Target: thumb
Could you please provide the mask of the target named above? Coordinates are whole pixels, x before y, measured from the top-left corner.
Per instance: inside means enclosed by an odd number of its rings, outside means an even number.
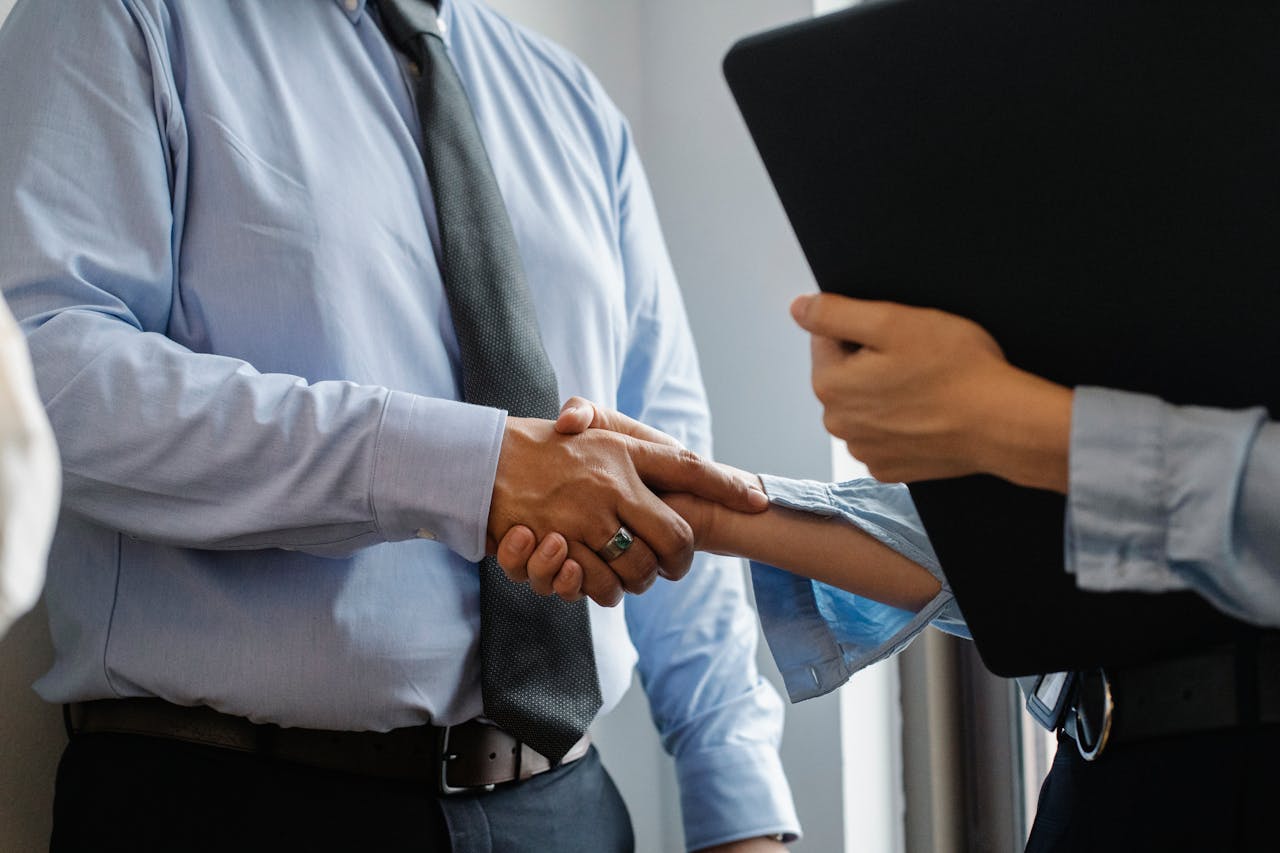
[[[803,329],[816,336],[868,346],[874,349],[884,349],[894,341],[905,325],[918,315],[919,309],[894,303],[864,300],[824,293],[813,295],[803,295],[794,300],[791,306],[792,317]]]
[[[564,435],[577,435],[592,427],[597,416],[597,411],[595,406],[591,401],[575,396],[566,401],[555,424],[555,431]]]
[[[566,435],[578,434],[589,429],[600,429],[627,435],[646,442],[674,447],[683,447],[676,439],[654,428],[633,419],[617,411],[602,408],[583,398],[574,396],[566,402],[554,427],[558,433]]]

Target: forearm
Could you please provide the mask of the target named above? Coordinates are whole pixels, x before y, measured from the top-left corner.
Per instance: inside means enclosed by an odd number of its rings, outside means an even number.
[[[295,376],[259,373],[243,361],[193,352],[159,335],[141,333],[124,323],[91,311],[70,310],[43,323],[29,338],[40,389],[64,459],[66,510],[142,539],[186,547],[217,549],[284,548],[334,555],[391,539],[408,539],[424,527],[459,551],[480,552],[483,539],[483,477],[473,472],[497,452],[501,413],[345,382],[308,383]],[[474,424],[447,422],[454,410],[477,417]],[[462,507],[473,507],[474,518],[461,518]]]
[[[918,611],[938,594],[942,586],[926,569],[878,541],[858,528],[842,520],[775,506],[760,514],[750,515],[713,508],[707,536],[701,547],[714,552],[738,556],[777,567],[904,610]]]

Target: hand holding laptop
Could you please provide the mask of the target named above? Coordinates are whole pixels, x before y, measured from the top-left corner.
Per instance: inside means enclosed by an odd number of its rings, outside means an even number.
[[[812,335],[813,387],[824,408],[824,423],[829,432],[847,443],[851,453],[866,464],[877,480],[911,482],[989,472],[1021,485],[1067,492],[1072,391],[1009,365],[996,341],[975,322],[946,312],[826,294],[797,297],[790,310],[797,323]]]

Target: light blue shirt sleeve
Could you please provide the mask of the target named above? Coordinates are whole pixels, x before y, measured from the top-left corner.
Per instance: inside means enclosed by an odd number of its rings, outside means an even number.
[[[1231,616],[1265,627],[1280,627],[1280,427],[1261,408],[1238,411],[1171,405],[1151,396],[1094,388],[1076,390],[1072,421],[1069,494],[1065,549],[1067,567],[1082,589],[1101,592],[1117,590],[1155,592],[1191,589]]]
[[[699,553],[689,574],[677,584],[661,580],[645,595],[626,598],[627,627],[639,653],[638,667],[664,747],[675,758],[687,848],[694,850],[741,839],[776,834],[798,838],[799,824],[778,753],[783,729],[783,705],[775,690],[759,676],[756,665],[757,629],[747,601],[741,561]],[[620,184],[620,219],[632,342],[618,388],[618,409],[667,433],[702,455],[711,452],[710,421],[693,338],[663,240],[648,184],[624,124]]]
[[[859,670],[903,650],[930,624],[960,637],[970,636],[906,487],[899,484],[885,484],[869,478],[834,484],[795,480],[765,475],[761,478],[772,503],[787,508],[845,520],[897,552],[926,568],[942,585],[942,589],[919,613],[911,613],[759,562],[750,563],[757,607],[766,638],[793,702],[834,691]]]
[[[5,26],[0,91],[6,150],[23,154],[0,157],[0,186],[13,192],[0,234],[0,285],[27,335],[39,387],[62,451],[67,508],[110,528],[158,543],[201,549],[290,549],[336,557],[379,542],[411,539],[423,528],[470,560],[484,555],[484,522],[504,421],[502,412],[338,378],[314,382],[289,373],[261,371],[245,359],[182,344],[182,337],[210,348],[215,329],[188,329],[200,317],[198,305],[183,304],[185,274],[199,247],[181,243],[191,194],[190,135],[172,68],[157,57],[164,38],[161,22],[133,3],[110,2],[89,12],[48,3],[21,3]],[[16,39],[68,48],[32,58]],[[277,329],[276,352],[303,344],[286,327]],[[223,215],[234,222],[238,199],[228,190]],[[221,252],[251,252],[252,242],[220,247]],[[29,105],[33,91],[44,99],[37,109]],[[284,226],[275,226],[278,240],[290,239]],[[201,200],[218,197],[205,187]]]

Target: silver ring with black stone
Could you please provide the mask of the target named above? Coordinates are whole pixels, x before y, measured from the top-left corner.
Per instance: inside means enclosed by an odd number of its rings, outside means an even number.
[[[624,527],[620,527],[607,544],[596,553],[606,563],[612,562],[622,556],[634,543],[634,536]]]

